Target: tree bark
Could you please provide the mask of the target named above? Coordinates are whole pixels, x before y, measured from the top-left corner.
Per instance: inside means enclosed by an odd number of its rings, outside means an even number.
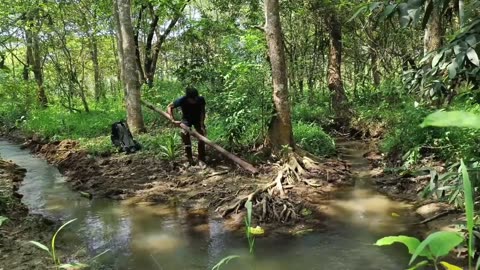
[[[28,65],[31,66],[31,70],[33,71],[36,84],[37,84],[37,99],[40,106],[44,108],[48,106],[48,100],[45,91],[43,83],[44,81],[43,76],[43,72],[38,34],[31,30],[25,30],[27,47],[26,45]],[[24,78],[28,78],[28,75],[24,74]]]
[[[94,93],[95,99],[98,103],[101,97],[104,97],[104,93],[102,85],[100,69],[98,58],[98,46],[95,34],[94,34],[90,37],[91,45],[91,55],[94,72]]]
[[[282,40],[282,32],[280,20],[279,4],[279,0],[265,0],[266,23],[265,30],[272,73],[273,87],[273,100],[275,113],[271,120],[269,131],[269,142],[274,150],[280,150],[282,146],[287,145],[293,148],[294,144],[291,119],[290,106],[288,88],[288,79],[284,48]]]
[[[330,44],[328,63],[328,70],[327,75],[328,87],[331,93],[331,102],[336,118],[336,123],[344,126],[348,125],[351,117],[351,113],[347,97],[344,88],[341,74],[342,52],[342,38],[341,25],[334,10],[331,8],[325,18],[328,29],[329,30]]]
[[[122,39],[123,63],[123,73],[126,89],[126,99],[127,123],[134,132],[144,132],[145,128],[141,104],[140,93],[140,85],[136,59],[136,51],[134,37],[134,33],[132,24],[130,11],[131,9],[130,0],[115,0],[118,8],[118,16],[120,29],[117,29],[120,33]]]
[[[118,10],[117,0],[113,0],[114,3],[113,8],[113,12],[116,31],[115,30],[116,37],[116,47],[118,56],[115,57],[118,65],[118,69],[117,78],[118,82],[121,84],[124,91],[124,99],[126,96],[123,71],[123,51],[122,44],[123,42],[120,30],[120,24]],[[113,41],[113,46],[115,46],[115,45]]]
[[[380,72],[378,68],[378,57],[377,53],[376,48],[371,48],[370,51],[371,71],[371,73],[373,81],[373,85],[377,88],[380,86],[381,80],[381,76]]]
[[[424,53],[425,55],[430,52],[440,49],[442,47],[443,43],[444,30],[442,18],[441,9],[439,5],[432,3],[433,8],[425,30],[424,41]],[[433,0],[429,0],[426,4],[426,7]]]

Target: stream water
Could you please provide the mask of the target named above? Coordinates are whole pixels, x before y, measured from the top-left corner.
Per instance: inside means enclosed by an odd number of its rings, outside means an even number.
[[[405,269],[408,259],[405,248],[399,247],[378,248],[372,244],[380,237],[392,234],[408,233],[408,227],[402,224],[409,223],[409,206],[392,201],[374,192],[365,173],[368,164],[362,156],[364,149],[362,144],[340,143],[343,156],[352,163],[356,181],[355,187],[346,189],[327,200],[323,199],[318,202],[318,210],[326,214],[325,226],[303,236],[279,236],[275,234],[255,239],[255,256],[249,256],[245,237],[240,233],[233,233],[225,230],[222,220],[212,219],[205,215],[193,216],[183,209],[160,206],[127,207],[116,201],[101,199],[90,200],[69,189],[64,178],[55,167],[23,150],[19,146],[3,140],[0,144],[0,154],[3,159],[10,160],[27,169],[27,173],[20,191],[24,196],[23,201],[33,213],[41,214],[64,222],[74,218],[78,219],[59,237],[68,237],[68,243],[92,256],[108,249],[109,251],[98,260],[98,269],[161,269],[166,270],[193,269],[211,269],[219,260],[228,255],[242,256],[221,268],[226,270],[255,269],[259,270],[314,269],[380,269],[384,270]]]

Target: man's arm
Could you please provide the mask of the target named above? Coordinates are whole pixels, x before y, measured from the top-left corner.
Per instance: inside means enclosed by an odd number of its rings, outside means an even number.
[[[201,111],[200,116],[200,122],[201,128],[203,131],[204,135],[206,135],[205,120],[206,115],[205,104],[205,100],[203,100],[202,103]]]
[[[167,112],[170,117],[171,120],[176,124],[180,124],[180,121],[175,120],[173,111],[175,107],[174,103],[170,103],[167,107]]]

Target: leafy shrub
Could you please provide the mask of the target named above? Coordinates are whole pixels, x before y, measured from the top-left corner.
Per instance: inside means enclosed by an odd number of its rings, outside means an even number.
[[[321,156],[326,156],[331,155],[335,153],[335,147],[333,139],[321,129],[318,125],[312,124],[307,124],[302,122],[294,123],[293,129],[294,137],[297,144],[303,148],[311,152],[316,155]]]
[[[297,103],[293,106],[292,115],[292,119],[294,122],[315,123],[319,124],[323,126],[331,124],[333,114],[327,109],[329,108],[328,101],[321,104],[316,104],[314,105],[310,104],[306,101],[301,101],[303,102]]]

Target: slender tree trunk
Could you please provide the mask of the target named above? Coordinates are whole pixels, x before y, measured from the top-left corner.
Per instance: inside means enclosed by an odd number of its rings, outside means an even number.
[[[432,3],[433,7],[427,26],[425,30],[424,41],[424,54],[437,50],[441,48],[443,44],[444,29],[443,24],[441,10],[439,5]],[[433,0],[429,0],[428,2],[435,1]]]
[[[90,39],[91,43],[91,55],[94,72],[94,93],[95,99],[98,103],[101,97],[104,97],[104,93],[103,93],[101,77],[100,68],[98,58],[98,47],[96,38],[93,34]]]
[[[31,30],[25,30],[27,45],[27,55],[28,65],[31,66],[37,86],[37,99],[41,107],[47,107],[48,101],[45,91],[43,83],[44,82],[43,75],[42,64],[40,52],[40,46],[38,36],[39,35]],[[28,75],[24,74],[24,78],[28,78]]]
[[[341,25],[333,9],[331,9],[325,17],[327,26],[329,31],[330,42],[330,46],[328,62],[328,70],[327,75],[328,87],[331,93],[332,93],[331,98],[332,107],[336,116],[336,122],[343,126],[348,125],[351,117],[351,112],[349,106],[347,97],[344,88],[341,74],[342,52],[342,38]]]
[[[144,132],[145,128],[141,104],[140,93],[140,85],[136,59],[136,51],[134,37],[134,33],[132,24],[130,11],[131,9],[130,0],[116,0],[118,8],[118,16],[120,28],[119,31],[122,39],[123,63],[123,75],[126,87],[126,95],[127,123],[133,132]]]
[[[377,89],[380,85],[381,79],[380,71],[379,73],[378,66],[378,59],[376,50],[373,48],[371,48],[370,51],[371,70],[371,71],[373,82],[373,84]]]
[[[269,131],[269,142],[274,150],[279,150],[282,146],[286,145],[294,147],[289,98],[288,89],[288,79],[284,48],[282,40],[282,32],[280,20],[279,4],[279,0],[265,0],[266,24],[266,36],[271,67],[272,71],[273,87],[273,98],[275,114],[271,120]]]
[[[113,12],[115,24],[116,32],[115,30],[116,38],[116,43],[117,55],[115,55],[115,58],[118,66],[117,79],[120,85],[121,84],[124,91],[124,97],[127,97],[126,96],[123,71],[123,53],[122,42],[123,44],[122,36],[120,30],[120,24],[118,10],[117,0],[113,0],[114,3],[113,8]],[[113,47],[115,47],[115,42],[112,42]]]

